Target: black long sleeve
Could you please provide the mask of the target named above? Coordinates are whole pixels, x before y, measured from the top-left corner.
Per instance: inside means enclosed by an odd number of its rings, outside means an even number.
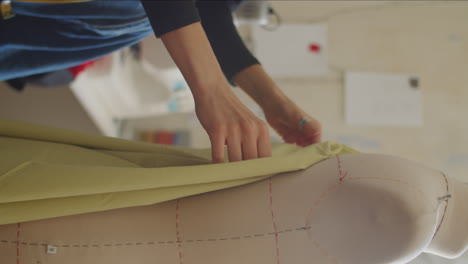
[[[166,33],[199,21],[200,19],[194,0],[168,0],[164,1],[156,0],[141,0],[144,8],[150,21],[156,36],[159,37]]]
[[[244,69],[259,62],[246,47],[238,33],[233,21],[231,10],[227,1],[214,1],[200,0],[196,3],[203,27],[205,31],[220,65],[227,79],[232,83],[232,77]]]
[[[157,37],[169,32],[193,23],[201,21],[203,27],[211,44],[212,48],[227,79],[232,83],[233,76],[248,67],[255,64],[259,64],[258,60],[251,54],[241,39],[233,22],[233,18],[229,4],[234,3],[226,0],[200,0],[196,1],[184,0],[168,0],[164,1],[154,0],[141,0],[154,31]]]

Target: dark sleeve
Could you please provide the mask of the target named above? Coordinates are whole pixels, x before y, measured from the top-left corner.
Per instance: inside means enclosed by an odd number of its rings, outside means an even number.
[[[199,21],[200,19],[194,0],[168,0],[164,1],[156,0],[141,0],[144,8],[150,21],[156,36],[159,37],[166,33]]]
[[[226,1],[204,1],[200,0],[196,3],[203,27],[207,35],[216,56],[227,79],[232,83],[232,78],[238,73],[249,66],[260,63],[258,61],[247,48],[240,37],[234,24],[231,11]]]

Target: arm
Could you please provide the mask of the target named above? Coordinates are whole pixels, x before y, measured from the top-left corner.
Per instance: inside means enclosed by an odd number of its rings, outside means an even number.
[[[273,129],[282,137],[285,142],[302,146],[318,143],[321,141],[321,132],[322,130],[320,122],[300,109],[294,102],[285,95],[263,68],[262,66],[257,64],[249,67],[236,74],[232,80],[243,89],[264,111],[266,119]],[[301,119],[307,120],[303,128],[298,125]]]
[[[288,143],[292,143],[304,146],[320,142],[321,140],[321,126],[318,121],[304,112],[287,97],[279,88],[265,71],[258,61],[245,46],[234,25],[231,11],[226,1],[220,1],[215,3],[211,1],[198,1],[197,6],[203,25],[213,49],[227,79],[241,87],[245,92],[257,102],[263,110],[269,123],[283,138]],[[303,117],[308,120],[303,129],[298,124]]]
[[[156,34],[160,34],[161,38],[172,58],[183,74],[194,96],[197,116],[210,137],[213,161],[221,163],[224,159],[224,144],[228,146],[229,161],[236,161],[271,156],[271,145],[266,124],[249,111],[238,99],[231,90],[224,76],[214,53],[203,29],[199,22],[195,18],[194,22],[175,29],[170,27],[166,30],[161,30],[157,28],[165,23],[153,23]],[[163,8],[167,7],[178,9],[179,1],[161,3],[155,2],[144,6],[148,8]],[[177,19],[173,22],[180,25]],[[175,7],[170,4],[177,3]]]

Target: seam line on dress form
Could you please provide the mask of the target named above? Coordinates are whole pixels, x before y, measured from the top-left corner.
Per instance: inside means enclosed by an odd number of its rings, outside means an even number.
[[[433,236],[431,242],[435,238],[439,230],[442,225],[443,221],[444,221],[448,206],[449,200],[448,198],[446,201],[446,206],[445,206],[443,214],[440,222]],[[441,171],[441,173],[443,176],[446,183],[446,193],[449,194],[450,194],[449,190],[449,186],[447,176],[443,173]]]
[[[271,213],[274,230],[274,233],[269,233],[269,235],[275,235],[275,242],[276,250],[277,264],[280,264],[279,255],[279,242],[278,233],[277,229],[275,216],[273,208],[273,200],[272,181],[272,177],[270,177],[269,180],[269,185],[270,211]]]
[[[170,244],[177,243],[177,241],[150,241],[148,242],[142,242],[134,243],[136,242],[123,243],[121,242],[113,244],[106,243],[104,244],[47,244],[35,242],[21,242],[21,244],[29,246],[46,246],[50,245],[56,247],[66,247],[70,248],[77,247],[94,247],[129,246],[155,245],[158,244]],[[211,238],[198,240],[192,239],[179,241],[180,244],[188,243],[201,242],[209,242],[224,241],[235,240],[254,239],[271,235],[274,235],[275,233],[269,232],[259,234],[240,236],[231,237]],[[290,233],[297,232],[302,232],[311,229],[311,227],[299,227],[296,228],[281,230],[276,233],[280,234]],[[10,241],[6,240],[0,240],[0,244],[16,244],[17,240]]]
[[[160,241],[138,242],[120,242],[113,244],[108,243],[102,244],[66,244],[62,245],[56,244],[52,244],[52,246],[59,247],[72,247],[72,245],[75,247],[100,247],[123,246],[133,246],[163,244],[171,244],[179,242],[180,244],[184,243],[203,242],[225,241],[230,240],[234,240],[239,239],[239,235],[234,237],[211,238],[207,239],[191,239],[183,241],[178,238],[177,241]],[[302,231],[306,231],[311,229],[311,225],[306,225],[306,226],[278,231],[275,233],[270,232],[247,235],[242,236],[241,239],[253,239],[271,235],[294,232]],[[372,177],[349,177],[348,180],[363,180],[367,179],[382,180],[405,184],[406,185],[414,189],[420,193],[422,193],[420,190],[406,182],[400,180],[396,180],[388,178]],[[330,187],[321,194],[321,199],[315,201],[313,208],[311,208],[309,214],[310,214],[312,210],[320,204],[333,189],[337,188],[340,182],[330,186]],[[47,246],[48,244],[37,242],[21,242],[22,245],[35,246]],[[4,240],[0,240],[0,244],[5,243],[18,244],[17,240],[11,241],[2,239]]]
[[[348,174],[348,171],[346,171],[343,175],[341,167],[341,160],[339,156],[337,155],[336,157],[338,164],[339,179],[341,183],[347,176]]]
[[[21,223],[17,223],[17,230],[16,239],[17,237],[16,244],[16,263],[19,264],[20,264],[20,233]]]
[[[307,216],[307,217],[312,214],[313,209],[319,205],[327,196],[329,193],[335,189],[344,181],[345,177],[342,176],[341,160],[340,159],[338,155],[336,157],[337,161],[338,173],[339,182],[336,183],[329,186],[326,190],[321,193],[317,200],[313,202],[313,207],[310,208],[308,213]],[[348,174],[348,170],[345,174],[347,176]]]
[[[179,209],[180,199],[177,200],[176,209],[176,237],[177,241],[176,241],[178,245],[178,251],[179,263],[181,264],[183,263],[182,256],[181,244],[179,224]]]

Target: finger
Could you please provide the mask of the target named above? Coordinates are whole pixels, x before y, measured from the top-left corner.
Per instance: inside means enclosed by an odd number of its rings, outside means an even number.
[[[309,138],[307,139],[301,139],[303,138],[299,139],[297,143],[296,144],[302,147],[305,147],[309,145],[313,144],[313,140]]]
[[[320,143],[322,140],[322,136],[321,132],[317,132],[314,136],[312,140],[312,143],[310,144]]]
[[[315,127],[311,125],[307,125],[305,128],[304,133],[304,135],[306,143],[310,144],[319,143],[321,142],[321,131],[320,127]]]
[[[300,146],[304,147],[312,144],[319,143],[319,142],[316,137],[312,135],[313,136],[307,136],[301,135],[300,137],[299,135],[296,143],[299,147]]]
[[[224,161],[224,150],[225,142],[226,142],[224,134],[220,133],[216,133],[211,136],[210,137],[212,152],[212,162],[215,163],[223,163]]]
[[[240,161],[242,160],[242,156],[241,143],[239,136],[235,135],[231,135],[227,140],[228,149],[228,153],[229,161],[232,162]]]
[[[243,141],[242,142],[242,159],[245,160],[253,159],[258,158],[257,145],[257,137],[258,136],[250,134],[252,135],[247,135],[245,136]]]
[[[265,125],[260,128],[260,131],[259,136],[257,140],[257,145],[258,157],[260,158],[267,157],[271,157],[272,155],[272,151],[270,137],[268,127]]]
[[[296,142],[296,138],[298,138],[294,135],[292,134],[288,134],[290,135],[282,136],[282,137],[285,142],[289,144],[295,144]]]

